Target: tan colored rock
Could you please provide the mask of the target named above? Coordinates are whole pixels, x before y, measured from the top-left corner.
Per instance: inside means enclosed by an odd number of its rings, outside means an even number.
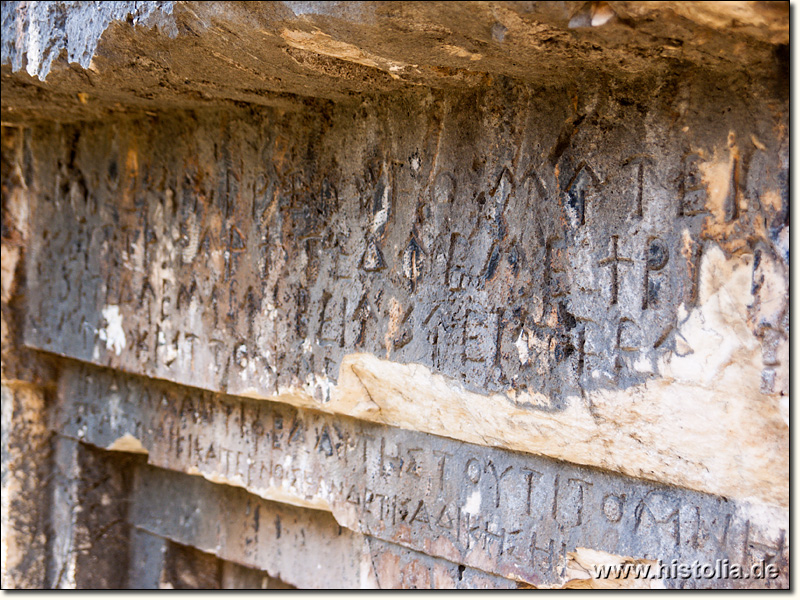
[[[43,391],[35,385],[9,385],[3,382],[2,389],[2,539],[0,543],[2,554],[2,584],[4,588],[40,588],[46,586],[46,566],[42,559],[46,552],[47,541],[45,528],[49,503],[43,493],[44,483],[47,478],[47,468],[50,452],[49,444],[50,432],[43,420],[46,405]]]
[[[75,364],[63,374],[56,428],[63,434],[103,448],[113,448],[120,439],[136,439],[153,465],[242,488],[263,499],[329,512],[342,527],[429,555],[539,587],[561,586],[567,582],[567,554],[580,548],[680,563],[711,562],[720,557],[746,566],[760,558],[776,565],[782,583],[786,575],[788,510],[755,502],[742,502],[539,457],[371,423],[265,401],[223,396]],[[694,582],[702,587],[732,584],[725,579]],[[191,521],[201,528],[210,527],[198,516]],[[775,584],[750,580],[746,585]],[[670,587],[682,582],[673,576]]]
[[[2,512],[0,574],[3,588],[41,588],[47,584],[47,533],[50,503],[47,497],[47,483],[50,479],[49,469],[51,432],[47,423],[48,391],[46,385],[51,381],[52,373],[42,359],[23,345],[21,332],[27,291],[24,278],[27,243],[30,237],[29,224],[30,192],[24,168],[29,139],[23,129],[3,125],[2,132],[2,248],[0,255],[2,275],[1,312],[2,334]]]
[[[3,585],[20,587],[255,585],[273,575],[298,586],[385,587],[651,587],[660,581],[629,576],[602,578],[597,568],[652,567],[655,560],[765,562],[779,571],[770,581],[662,577],[665,587],[788,586],[789,472],[789,3],[783,2],[204,3],[159,1],[111,3],[5,2],[2,9],[2,191]],[[152,473],[159,466],[164,502],[155,507],[129,486],[131,473]],[[255,506],[276,518],[268,527],[252,515]],[[324,561],[326,554],[343,555],[341,569]]]

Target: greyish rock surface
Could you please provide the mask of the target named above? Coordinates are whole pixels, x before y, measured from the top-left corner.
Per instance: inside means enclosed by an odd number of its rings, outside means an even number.
[[[667,587],[782,587],[788,585],[789,369],[788,3],[562,2],[384,3],[7,2],[3,10],[3,433],[21,418],[5,398],[26,409],[26,435],[4,439],[3,489],[37,508],[30,492],[47,474],[18,478],[28,441],[72,478],[49,542],[43,525],[13,526],[4,543],[3,579],[23,588],[105,581],[80,574],[104,551],[79,537],[95,525],[67,515],[104,468],[113,483],[112,505],[136,498],[110,543],[131,561],[127,584],[194,585],[191,564],[214,564],[208,585],[264,584],[427,587],[601,586],[588,572],[597,561],[768,562],[781,572],[775,579],[666,579]],[[232,539],[253,534],[246,522],[217,516],[229,504],[302,521],[326,544],[335,527],[349,549],[335,576],[299,572],[321,556],[289,535],[274,555],[255,554]],[[140,499],[149,477],[176,506],[162,517]],[[18,557],[25,546],[51,557],[38,575]],[[151,467],[88,447],[146,455]],[[204,497],[194,505],[178,491],[190,484]],[[200,514],[195,529],[170,526]],[[80,548],[80,559],[52,548]]]
[[[564,582],[567,553],[590,547],[610,554],[689,564],[711,557],[745,565],[766,555],[788,567],[787,530],[775,527],[783,511],[773,509],[765,520],[763,507],[636,480],[538,457],[489,448],[251,399],[227,397],[153,382],[109,371],[75,366],[62,374],[57,429],[65,435],[106,449],[147,452],[150,464],[245,488],[259,497],[332,512],[337,522],[349,529],[437,557],[538,586],[551,586]],[[175,516],[162,519],[176,522],[179,514],[194,515],[192,528],[218,530],[213,510],[187,511],[178,505]],[[148,498],[176,497],[176,493],[151,493]],[[731,582],[709,581],[704,585],[727,587]],[[145,503],[141,513],[156,510]],[[333,554],[356,552],[329,550]],[[207,541],[200,549],[214,547]]]

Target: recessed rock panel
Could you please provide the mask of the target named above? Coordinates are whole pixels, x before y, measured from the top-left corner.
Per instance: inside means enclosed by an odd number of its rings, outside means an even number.
[[[786,512],[589,469],[549,459],[500,450],[263,401],[222,396],[93,368],[75,366],[63,374],[58,428],[61,433],[106,449],[130,451],[133,440],[153,465],[203,477],[211,481],[239,486],[262,498],[332,512],[337,521],[348,529],[500,576],[540,586],[555,586],[566,582],[567,553],[588,547],[611,554],[690,564],[695,560],[712,565],[717,558],[742,565],[765,559],[786,570]],[[205,520],[206,511],[183,510],[198,530],[216,531],[215,519]],[[716,587],[730,583],[723,580],[705,582]],[[152,493],[151,497],[170,497],[165,493]]]
[[[140,585],[144,587],[320,587],[788,587],[789,413],[789,3],[616,2],[452,3],[5,2],[2,8],[2,191],[3,585],[9,587]],[[680,575],[688,565],[711,566],[714,574]],[[253,506],[271,516],[269,527],[249,518]],[[148,489],[174,503],[148,507]],[[655,579],[636,572],[667,567]]]

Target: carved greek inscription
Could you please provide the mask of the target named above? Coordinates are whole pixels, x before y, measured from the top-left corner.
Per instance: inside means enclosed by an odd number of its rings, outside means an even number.
[[[586,221],[586,211],[591,189],[599,183],[599,179],[591,167],[585,163],[580,163],[576,169],[574,175],[567,185],[565,192],[565,203],[568,215],[573,227],[581,227],[585,225]]]
[[[317,336],[322,344],[335,344],[340,347],[344,346],[345,340],[345,328],[347,309],[347,298],[342,298],[338,301],[333,298],[332,294],[325,292],[322,297],[320,312],[320,321]]]
[[[527,468],[523,468],[526,484],[526,514],[531,516],[532,504],[532,494],[535,486],[537,486],[543,476],[543,474],[535,470]]]
[[[687,234],[684,238],[681,251],[686,263],[684,286],[684,301],[687,307],[691,307],[696,304],[699,286],[700,263],[702,256],[703,246]]]
[[[556,540],[550,538],[546,543],[542,538],[544,537],[539,535],[539,545],[537,545],[537,532],[532,532],[530,540],[530,556],[533,568],[537,570],[554,572],[560,576],[566,568],[566,563],[565,559],[566,551],[566,544],[557,544]]]
[[[632,213],[635,218],[641,219],[644,214],[646,187],[645,182],[646,170],[653,166],[653,161],[652,157],[639,155],[629,158],[623,163],[623,167],[628,167],[634,169],[634,174],[631,187],[633,191],[634,200]]]
[[[465,361],[476,362],[483,362],[488,357],[494,358],[495,354],[496,332],[496,319],[491,319],[482,307],[467,309],[464,322],[462,342],[463,346],[463,357]]]
[[[386,268],[386,263],[378,243],[375,239],[369,239],[361,261],[361,266],[365,271],[372,272],[380,271]]]
[[[607,494],[603,499],[602,510],[605,517],[610,521],[615,523],[621,520],[623,516],[624,504],[624,500],[622,497],[612,494]]]
[[[221,396],[84,366],[67,368],[61,381],[58,431],[106,448],[124,434],[135,432],[155,465],[226,481],[282,501],[294,497],[298,503],[325,502],[345,526],[427,552],[436,547],[440,557],[489,572],[516,577],[534,584],[555,583],[565,567],[565,553],[577,547],[593,547],[610,553],[645,556],[656,550],[662,560],[741,559],[744,547],[753,561],[770,554],[778,563],[788,551],[780,536],[771,537],[738,515],[735,504],[721,498],[662,486],[533,456],[471,445],[416,432],[399,430],[259,401]]]
[[[445,273],[446,284],[451,291],[458,291],[463,290],[466,282],[466,274],[463,266],[468,259],[469,249],[467,242],[461,234],[455,232],[451,234],[447,261],[447,265]]]
[[[613,235],[611,238],[609,257],[599,260],[599,266],[608,266],[610,271],[610,306],[617,305],[619,293],[619,284],[620,278],[619,269],[620,263],[627,264],[634,263],[631,258],[619,256],[619,252],[618,248],[619,242],[619,236]]]
[[[636,352],[639,350],[639,344],[633,341],[631,332],[635,327],[635,323],[626,317],[621,317],[616,329],[616,338],[615,342],[616,348],[616,353],[614,361],[614,372],[618,378],[624,366],[623,353]]]
[[[668,535],[674,540],[675,546],[679,547],[681,542],[680,533],[680,501],[670,494],[661,492],[649,492],[638,504],[635,509],[635,527],[637,531],[652,528],[658,531],[660,535]]]
[[[412,294],[416,290],[417,280],[422,276],[423,264],[423,252],[418,241],[413,235],[407,243],[402,255],[402,266],[403,274],[409,282]]]
[[[786,566],[785,550],[786,540],[786,530],[780,529],[777,539],[770,540],[766,540],[757,536],[753,530],[754,529],[750,521],[746,522],[742,556],[744,565],[753,564],[762,559],[766,564],[773,564],[777,566]]]
[[[660,284],[658,279],[651,276],[651,274],[662,270],[666,265],[669,258],[669,252],[665,242],[657,238],[651,238],[647,245],[646,252],[644,282],[644,287],[642,297],[642,309],[644,310],[659,305],[659,299]]]
[[[550,401],[517,405],[523,411],[562,410],[565,398],[603,387],[637,385],[654,376],[677,331],[677,308],[696,301],[707,197],[701,171],[710,153],[681,157],[673,140],[654,148],[651,139],[609,130],[609,147],[584,132],[599,123],[591,116],[561,137],[549,118],[532,119],[509,150],[479,119],[466,118],[476,141],[464,155],[464,136],[447,136],[437,118],[420,127],[400,127],[390,119],[382,131],[333,141],[326,131],[343,131],[352,124],[334,110],[319,138],[308,137],[291,117],[269,117],[269,128],[236,130],[199,115],[172,141],[146,130],[129,132],[139,158],[117,156],[114,169],[91,143],[45,138],[34,161],[46,175],[30,228],[43,233],[31,247],[30,290],[39,305],[28,320],[26,343],[58,354],[208,390],[265,395],[300,385],[324,402],[347,353],[364,352],[424,366],[481,393],[533,392]],[[477,453],[481,477],[475,485],[461,470],[467,457],[452,448],[424,457],[421,443],[387,437],[380,480],[357,486],[371,519],[390,510],[394,482],[413,481],[436,497],[411,497],[405,526],[429,526],[412,515],[422,500],[434,531],[439,516],[465,539],[506,555],[510,532],[539,526],[538,548],[560,539],[553,526],[581,532],[595,515],[606,527],[630,530],[641,496],[598,486],[593,479],[574,473],[559,478],[557,499],[552,471]],[[303,441],[288,437],[294,420],[285,415],[277,449],[269,419],[261,436],[246,432],[248,451],[214,442],[216,435],[193,421],[175,461],[209,462],[198,469],[244,478],[255,488],[263,476],[297,483],[304,494],[324,477],[326,489],[350,488],[335,466],[344,463],[361,478],[376,474],[381,436],[309,422]],[[728,196],[720,200],[732,236],[746,235],[746,216],[762,194],[745,150],[741,156],[730,150]],[[107,347],[99,332],[108,326],[102,310],[117,305],[127,341],[119,353]],[[469,499],[451,480],[480,492],[480,519],[465,537],[464,507]],[[708,511],[691,516],[680,509],[680,548],[709,522]],[[294,474],[284,458],[312,447],[315,466]],[[543,140],[558,138],[558,158],[543,163]],[[639,532],[671,525],[656,522],[644,506]],[[762,168],[782,178],[785,173],[767,151]],[[100,124],[91,133],[100,142],[118,135]],[[245,469],[233,451],[246,453],[252,463]],[[513,523],[512,510],[536,523]],[[676,221],[662,216],[675,209],[684,217]],[[533,110],[553,111],[532,97]],[[594,483],[577,489],[571,478]],[[400,325],[386,338],[390,319]],[[131,432],[148,429],[140,423],[131,423]],[[321,477],[322,464],[336,476]],[[395,319],[390,298],[401,306]],[[742,533],[732,524],[730,539]]]
[[[568,293],[568,286],[565,280],[566,271],[565,260],[565,244],[563,239],[558,238],[554,239],[548,239],[545,244],[544,258],[545,306],[550,302],[564,296]]]
[[[680,189],[679,216],[693,216],[701,213],[706,212],[706,190],[702,180],[702,176],[700,172],[699,166],[702,159],[699,155],[693,153],[685,157],[683,163],[683,174]]]
[[[566,527],[575,527],[581,525],[584,505],[585,488],[593,484],[576,478],[570,478],[562,483],[560,474],[555,476],[552,510],[553,517],[562,525]]]

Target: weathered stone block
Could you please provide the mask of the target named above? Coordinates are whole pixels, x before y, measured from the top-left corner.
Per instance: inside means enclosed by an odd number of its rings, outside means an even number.
[[[314,522],[322,547],[350,539],[341,586],[433,587],[646,585],[646,581],[587,579],[595,564],[728,560],[749,566],[763,559],[779,572],[774,580],[667,578],[669,587],[788,586],[789,431],[789,3],[610,2],[446,3],[6,2],[2,8],[2,241],[3,507],[3,583],[17,588],[44,585],[44,563],[54,584],[198,587],[258,583],[250,567],[278,573],[301,586],[321,583],[283,558],[311,550],[287,528],[274,558],[241,546],[252,525],[244,518],[212,523],[187,513],[193,505],[216,515],[231,500]],[[174,522],[136,513],[143,524],[131,538],[123,507],[132,457],[115,462],[75,441],[147,455],[175,499]],[[59,437],[50,485],[47,424],[51,416]],[[81,511],[106,487],[110,500],[93,518]],[[178,481],[202,488],[206,504],[178,494]],[[108,567],[116,555],[130,569],[126,579]],[[58,415],[47,399],[58,375]],[[113,536],[95,540],[87,533],[107,525]],[[50,516],[38,493],[55,499]],[[208,580],[191,571],[206,561]],[[57,525],[46,540],[47,517]]]
[[[214,555],[200,551],[194,548],[177,544],[169,544],[161,588],[174,589],[220,589],[222,576],[222,562]]]
[[[41,350],[215,391],[266,398],[479,443],[537,453],[719,494],[787,506],[787,336],[786,257],[781,245],[788,213],[781,173],[786,141],[771,135],[783,117],[768,111],[747,115],[746,97],[714,94],[701,79],[673,81],[670,93],[648,99],[649,121],[599,88],[580,90],[581,106],[552,102],[551,91],[511,85],[458,97],[416,96],[426,110],[407,114],[409,99],[376,102],[353,131],[353,107],[322,107],[316,116],[224,113],[130,121],[125,125],[40,130],[33,145],[43,189],[31,216],[43,235],[33,244],[29,276],[34,307],[28,314],[26,341]],[[726,108],[722,121],[680,106],[684,93]],[[685,211],[682,187],[696,180],[703,189],[703,211]],[[373,137],[384,109],[396,133]],[[702,159],[688,163],[682,157],[695,147]],[[669,114],[683,114],[676,129]]]
[[[47,421],[48,400],[53,373],[47,362],[35,352],[23,347],[22,336],[26,301],[25,266],[27,243],[30,236],[28,216],[31,179],[30,131],[3,125],[2,131],[2,250],[0,257],[2,264],[2,291],[0,295],[0,312],[2,323],[2,540],[0,544],[2,555],[2,587],[7,588],[42,588],[47,583],[47,530],[49,518],[47,494],[51,463],[50,433]]]
[[[136,461],[136,457],[106,452],[60,436],[55,439],[51,523],[52,528],[50,578],[47,587],[73,589],[117,589],[126,587],[128,576],[130,533],[127,515],[132,472],[131,467]]]
[[[272,577],[263,571],[253,569],[231,562],[223,561],[222,580],[221,588],[226,589],[294,589],[294,586]]]
[[[128,570],[128,587],[132,589],[158,589],[162,580],[168,543],[165,539],[142,530],[134,526],[130,532],[130,564]]]
[[[7,385],[3,381],[2,392],[2,582],[3,588],[43,588],[46,584],[46,570],[47,542],[45,530],[48,519],[46,488],[50,463],[50,432],[43,421],[45,406],[44,391],[32,385]]]
[[[353,532],[340,526],[327,512],[270,502],[239,489],[151,467],[142,467],[137,472],[137,483],[132,500],[133,509],[131,520],[136,526],[179,543],[194,547],[222,558],[231,566],[224,568],[223,587],[230,585],[279,586],[280,580],[304,588],[408,588],[517,587],[514,582]],[[258,569],[249,574],[243,564]],[[242,515],[239,519],[231,520],[231,514]],[[163,500],[154,506],[153,497]]]
[[[694,560],[712,563],[718,558],[749,565],[763,558],[776,564],[786,578],[788,513],[780,509],[695,492],[572,465],[537,456],[521,454],[257,400],[228,397],[75,364],[63,373],[59,395],[58,428],[62,433],[107,449],[147,452],[150,464],[242,487],[263,498],[332,512],[339,524],[368,535],[504,577],[539,585],[558,585],[566,581],[567,553],[588,547],[616,555],[690,563]],[[178,514],[190,515],[191,545],[207,550],[216,546],[220,532],[213,505],[194,511],[176,501],[176,514],[162,519],[168,523],[179,523]],[[232,523],[224,530],[240,543],[254,534],[237,533],[243,521]],[[142,520],[151,508],[143,502],[136,509]],[[705,585],[737,585],[741,582],[712,581]],[[211,538],[201,544],[196,536],[203,531]],[[205,494],[197,492],[183,500],[193,502]],[[167,497],[165,493],[148,493],[145,497]],[[294,583],[282,570],[281,579]],[[239,555],[224,558],[243,562]]]

